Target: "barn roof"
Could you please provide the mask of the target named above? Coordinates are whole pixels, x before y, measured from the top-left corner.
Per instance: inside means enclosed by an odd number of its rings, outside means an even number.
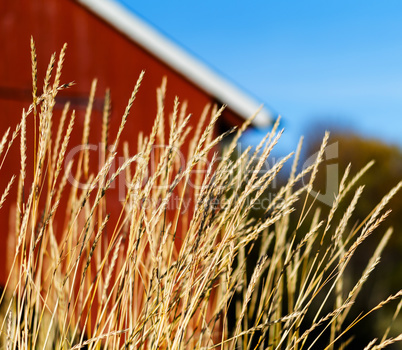
[[[260,105],[255,99],[245,93],[216,73],[211,69],[157,31],[119,3],[112,0],[76,0],[80,3],[137,43],[198,86],[203,90],[216,98],[221,102],[228,105],[229,108],[245,119],[248,118],[256,112]],[[254,120],[253,125],[259,127],[265,127],[272,123],[272,115],[269,110],[263,108]]]

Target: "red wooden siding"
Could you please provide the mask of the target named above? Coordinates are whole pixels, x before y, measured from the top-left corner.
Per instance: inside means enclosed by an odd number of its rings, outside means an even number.
[[[188,100],[188,111],[194,115],[191,123],[195,125],[206,103],[214,103],[214,97],[207,94],[178,73],[172,70],[161,61],[137,45],[127,37],[72,0],[43,0],[27,1],[15,0],[0,2],[0,138],[9,126],[12,132],[20,120],[22,109],[30,106],[32,81],[31,74],[30,41],[31,34],[35,40],[38,60],[38,71],[39,95],[49,59],[53,52],[59,52],[64,43],[69,43],[61,80],[63,84],[74,80],[76,85],[60,94],[56,108],[55,127],[65,101],[70,100],[77,113],[74,134],[69,144],[76,145],[80,143],[86,105],[92,79],[96,77],[98,81],[95,105],[95,112],[92,117],[90,142],[99,142],[101,134],[101,113],[103,97],[106,89],[111,88],[112,104],[112,113],[110,137],[114,138],[126,105],[141,70],[147,71],[121,139],[130,141],[131,153],[136,152],[137,134],[141,130],[148,134],[151,129],[156,111],[156,88],[160,86],[163,76],[167,77],[166,115],[172,111],[174,96],[179,96],[181,101]],[[0,191],[2,193],[12,175],[19,173],[19,140],[16,140],[1,170]],[[10,205],[15,197],[17,185],[16,180],[7,202],[0,212],[0,218],[2,225],[0,251],[0,266],[4,267],[7,250],[6,241],[10,211]],[[242,119],[228,109],[222,118],[229,124],[236,124]],[[4,284],[6,277],[5,269],[0,267],[0,284]],[[32,115],[28,121],[28,134],[33,127]],[[32,150],[28,150],[28,162],[32,160]],[[91,155],[92,163],[97,160]],[[26,183],[32,180],[28,178]]]

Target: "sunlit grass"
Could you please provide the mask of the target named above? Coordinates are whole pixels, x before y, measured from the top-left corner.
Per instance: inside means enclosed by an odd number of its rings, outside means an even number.
[[[281,134],[277,122],[255,150],[249,148],[235,156],[237,141],[251,121],[247,120],[241,128],[216,137],[213,130],[222,110],[206,108],[194,131],[189,128],[190,116],[176,98],[170,118],[164,117],[164,83],[158,91],[158,110],[150,136],[139,135],[137,149],[120,138],[144,74],[140,74],[116,135],[110,133],[110,98],[105,98],[101,143],[105,146],[100,171],[91,172],[88,149],[83,146],[74,159],[77,163],[65,162],[66,153],[71,149],[70,136],[74,128],[75,112],[65,106],[56,133],[52,134],[53,110],[57,93],[71,85],[59,83],[66,46],[62,49],[58,62],[52,57],[46,76],[42,95],[38,96],[35,48],[32,41],[33,83],[33,103],[23,114],[16,131],[4,133],[0,146],[2,160],[19,139],[21,171],[11,179],[0,200],[15,202],[20,211],[15,223],[14,254],[10,274],[1,303],[1,346],[8,349],[144,348],[189,349],[309,349],[324,341],[329,349],[340,348],[347,343],[361,319],[402,295],[401,290],[351,321],[347,317],[371,272],[378,266],[381,253],[392,232],[388,230],[379,243],[360,279],[348,290],[344,282],[345,270],[354,254],[358,254],[360,245],[388,216],[387,204],[400,188],[401,182],[379,203],[373,203],[373,210],[364,221],[350,230],[347,225],[364,191],[357,183],[372,164],[353,176],[348,167],[343,176],[328,217],[321,217],[319,206],[310,192],[329,137],[325,135],[315,163],[298,174],[297,167],[302,145],[267,171],[261,172]],[[286,184],[278,189],[261,217],[252,217],[251,212],[268,189],[286,162],[294,162]],[[126,182],[120,217],[111,221],[105,209],[110,188],[122,175]],[[82,145],[87,145],[91,126],[90,117],[96,86],[93,82],[82,135]],[[378,349],[400,340],[402,335],[387,339],[388,329],[385,335],[379,334],[365,349]],[[349,192],[355,193],[340,222],[333,222],[334,214]],[[26,151],[34,151],[32,184],[26,181]],[[233,139],[218,155],[218,144],[230,133]],[[37,118],[38,129],[34,131],[26,128],[26,118]],[[59,207],[67,208],[63,223],[54,222]],[[74,179],[87,185],[79,187],[70,185],[67,175],[74,171]],[[9,187],[18,184],[18,198],[8,197]],[[27,144],[27,132],[35,132],[34,144]],[[125,161],[115,170],[111,169],[118,156]],[[301,202],[302,212],[293,211],[296,201]],[[123,154],[118,154],[118,143],[123,143]],[[188,145],[189,152],[179,152],[184,144]],[[184,167],[179,154],[186,154]],[[51,80],[54,64],[56,68],[53,84]]]

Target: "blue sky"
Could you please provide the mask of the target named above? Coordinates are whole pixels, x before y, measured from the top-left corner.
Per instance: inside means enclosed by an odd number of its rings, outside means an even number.
[[[299,135],[310,133],[316,123],[352,130],[365,136],[378,138],[388,143],[402,145],[402,0],[373,1],[369,0],[335,0],[249,1],[217,1],[205,0],[201,2],[172,0],[166,2],[150,0],[146,1],[119,0],[174,41],[205,62],[218,72],[283,116],[286,130],[285,138],[291,145],[296,144]]]

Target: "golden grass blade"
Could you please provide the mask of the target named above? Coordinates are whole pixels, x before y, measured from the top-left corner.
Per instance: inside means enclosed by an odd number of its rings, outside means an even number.
[[[73,84],[59,85],[66,47],[61,49],[52,86],[50,82],[56,60],[52,55],[45,77],[43,94],[37,97],[37,65],[34,42],[31,38],[31,49],[33,102],[24,113],[10,138],[10,128],[0,140],[1,168],[16,137],[20,137],[20,172],[17,197],[11,199],[16,220],[10,231],[15,253],[10,262],[11,271],[0,304],[0,347],[77,349],[85,346],[92,350],[104,348],[197,349],[233,349],[237,346],[247,349],[268,348],[301,349],[314,348],[320,339],[330,349],[365,317],[402,296],[402,292],[392,295],[347,325],[346,320],[358,295],[366,288],[366,281],[378,263],[391,234],[391,229],[378,241],[365,269],[348,290],[345,281],[349,276],[346,268],[363,243],[390,213],[384,209],[402,186],[402,181],[382,199],[365,219],[351,228],[353,213],[360,204],[363,186],[358,187],[349,201],[347,195],[372,164],[368,164],[351,179],[349,165],[346,169],[331,207],[325,217],[316,200],[308,199],[328,142],[326,132],[315,163],[298,172],[303,138],[299,141],[290,173],[278,189],[272,187],[293,152],[268,169],[264,167],[283,131],[279,130],[279,118],[254,151],[249,147],[240,153],[236,151],[238,140],[252,121],[247,119],[236,132],[229,146],[223,151],[219,148],[222,140],[235,129],[216,135],[216,125],[224,108],[207,106],[195,122],[195,130],[191,129],[187,103],[175,98],[172,111],[165,118],[166,78],[157,92],[157,113],[150,135],[139,134],[137,146],[125,141],[123,131],[144,75],[140,74],[121,120],[114,142],[110,142],[111,105],[110,90],[106,91],[103,111],[99,171],[90,174],[88,144],[92,142],[90,114],[94,104],[96,80],[92,85],[85,117],[81,151],[72,177],[73,161],[65,159],[70,145],[75,116],[74,112],[65,128],[69,105],[65,106],[54,138],[52,123],[57,92]],[[374,339],[365,349],[381,349],[401,340],[399,336],[388,338],[392,322],[377,346]],[[34,143],[30,145],[28,116],[32,113],[36,116],[39,107],[39,126],[35,121]],[[121,175],[127,184],[118,188],[122,203],[113,202],[112,186]],[[254,210],[271,189],[275,196],[255,215]],[[0,208],[12,192],[13,176],[0,199]],[[396,306],[392,321],[396,321],[402,307],[402,301]],[[117,218],[108,215],[109,208],[119,206]],[[353,344],[348,338],[340,344],[341,348]],[[25,199],[26,179],[32,179]],[[310,174],[307,185],[301,184],[302,178]],[[297,203],[302,194],[306,195],[299,208]],[[70,194],[65,197],[61,194],[67,187]],[[115,168],[114,162],[123,159]]]

